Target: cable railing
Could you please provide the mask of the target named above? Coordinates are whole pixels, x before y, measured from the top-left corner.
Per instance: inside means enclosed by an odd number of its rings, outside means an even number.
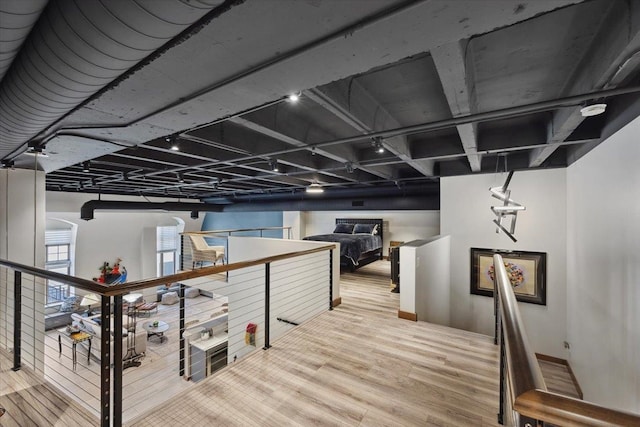
[[[215,375],[216,371],[254,351],[270,348],[276,339],[298,324],[332,308],[333,246],[316,244],[310,248],[231,264],[206,266],[168,276],[108,285],[0,259],[0,348],[12,351],[14,370],[28,367],[97,416],[96,426],[121,426],[123,422],[134,422],[140,415],[167,400],[172,399],[205,378]],[[68,313],[70,325],[46,329],[46,280],[51,280],[74,287],[77,294],[95,293],[99,302],[90,306],[90,310],[76,309]],[[279,322],[278,318],[288,318],[292,323]]]
[[[542,427],[546,425],[571,426],[640,426],[640,415],[616,410],[581,400],[548,391],[535,354],[529,342],[517,304],[514,292],[511,286],[502,257],[494,254],[495,285],[497,292],[494,292],[496,316],[496,343],[500,345],[500,407],[498,421],[504,425],[523,427]]]

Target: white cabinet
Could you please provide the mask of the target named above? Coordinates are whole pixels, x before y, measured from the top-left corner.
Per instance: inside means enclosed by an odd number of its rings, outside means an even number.
[[[189,353],[189,360],[191,380],[195,382],[202,380],[227,364],[227,352],[228,334],[217,334],[205,340],[195,340],[190,342]]]

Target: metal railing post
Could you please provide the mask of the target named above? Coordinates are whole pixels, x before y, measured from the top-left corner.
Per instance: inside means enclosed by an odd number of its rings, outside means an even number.
[[[123,338],[122,334],[123,322],[123,298],[121,294],[114,297],[114,306],[113,310],[114,320],[114,329],[113,333],[114,337],[113,358],[114,358],[113,371],[113,427],[121,427],[122,423],[123,382]],[[107,319],[107,324],[111,323]],[[105,320],[101,321],[105,324]]]
[[[493,293],[494,303],[494,345],[498,345],[498,336],[499,330],[498,332],[499,324],[499,307],[498,288],[495,283],[495,280],[494,282],[494,289]]]
[[[179,283],[179,360],[179,376],[184,376],[185,372],[185,343],[184,339],[185,325],[185,298],[184,296],[185,286],[183,283]]]
[[[506,352],[504,342],[504,334],[501,328],[500,331],[500,355],[499,353],[500,370],[499,375],[500,373],[499,385],[500,389],[499,394],[499,412],[497,415],[497,420],[499,424],[504,425],[504,411],[506,395],[506,375],[505,375],[507,367],[505,362],[506,358]]]
[[[110,297],[103,295],[101,299],[101,311],[100,364],[101,368],[100,373],[100,388],[101,392],[100,401],[100,427],[111,427],[111,379],[110,356],[110,340],[111,336],[110,325],[110,309],[111,311]],[[117,327],[114,323],[115,332],[117,333]],[[123,333],[120,327],[120,335]],[[116,335],[115,339],[118,339]]]
[[[13,342],[14,347],[13,364],[12,371],[17,371],[21,369],[21,326],[22,321],[21,316],[22,307],[21,294],[21,271],[14,271],[14,319]]]
[[[333,250],[329,250],[329,310],[333,310]]]
[[[184,237],[185,237],[182,233],[180,236],[180,271],[184,271]]]
[[[263,349],[265,350],[270,348],[270,339],[269,335],[270,329],[270,263],[266,263],[265,266],[265,343]]]

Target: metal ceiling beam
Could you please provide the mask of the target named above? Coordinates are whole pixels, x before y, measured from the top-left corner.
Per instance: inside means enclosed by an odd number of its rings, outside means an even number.
[[[365,134],[391,127],[399,127],[400,123],[361,85],[355,79],[351,79],[349,86],[349,94],[345,97],[338,97],[333,92],[330,96],[327,92],[333,89],[337,89],[336,85],[329,85],[322,90],[315,88],[305,92],[308,97],[326,109],[352,127],[360,132]],[[385,148],[419,172],[426,176],[433,176],[433,163],[422,161],[416,161],[412,158],[408,141],[405,135],[399,135],[382,141]],[[348,104],[342,100],[348,100]]]
[[[349,162],[353,164],[358,169],[384,179],[389,179],[389,174],[387,173],[368,168],[360,168],[358,165],[358,160],[355,156],[346,158],[332,150],[317,148],[312,144],[310,145],[297,139],[252,121],[239,117],[230,120],[239,125],[256,132],[286,143],[296,147],[305,147],[309,152],[326,157],[332,160],[345,164]],[[349,180],[353,180],[350,176],[342,176],[343,179]]]
[[[431,55],[435,65],[448,103],[453,117],[468,115],[476,112],[476,97],[474,76],[472,64],[469,58],[472,58],[471,48],[467,40],[441,46],[431,50]],[[477,132],[477,123],[470,123],[456,126],[464,150],[466,154],[472,171],[477,173],[481,168],[481,157],[478,153]]]
[[[280,141],[298,147],[308,147],[308,145],[296,139],[241,117],[234,117],[229,119],[229,122],[236,124],[241,128],[247,129],[256,133],[270,138],[275,141]],[[294,167],[310,171],[318,171],[318,166],[309,161],[309,159],[302,156],[293,156],[293,152],[285,157],[279,157],[277,160],[281,163]],[[233,142],[233,145],[227,144],[231,147],[237,147],[238,143],[244,142],[247,148],[251,147],[256,155],[255,151],[257,147],[265,151],[276,149],[275,144],[265,138],[258,141],[254,138],[239,138]],[[322,172],[322,173],[333,178],[337,178],[351,182],[357,182],[361,180],[347,173],[331,172]],[[318,150],[316,153],[345,164],[345,160],[339,157],[335,158],[330,155],[325,155],[325,150]],[[191,139],[191,135],[186,134],[184,138]],[[201,140],[206,138],[197,137],[193,140]],[[309,150],[311,153],[311,146]],[[220,143],[216,144],[225,145]]]
[[[611,2],[611,9],[594,37],[590,47],[583,58],[577,65],[573,74],[568,79],[563,93],[568,94],[580,93],[614,87],[610,82],[615,81],[615,76],[622,74],[632,74],[624,67],[635,67],[637,63],[631,60],[640,50],[640,8],[624,1]],[[578,107],[558,110],[554,114],[548,126],[548,140],[550,146],[534,150],[530,156],[529,167],[538,167],[554,153],[557,147],[550,144],[566,140],[571,134],[585,119],[580,112]]]

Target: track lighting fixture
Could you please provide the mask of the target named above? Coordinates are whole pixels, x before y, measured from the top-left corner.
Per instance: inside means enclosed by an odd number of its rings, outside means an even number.
[[[174,134],[173,136],[169,136],[165,137],[165,140],[169,146],[170,150],[175,151],[181,151],[177,142],[177,138]]]
[[[272,172],[278,172],[279,171],[278,162],[276,159],[270,159],[269,162],[269,166]]]
[[[301,93],[299,92],[294,92],[296,93],[289,94],[287,97],[288,101],[292,103],[296,103],[299,101]]]
[[[90,170],[90,162],[89,160],[82,162],[82,171],[85,172],[89,172]]]
[[[177,173],[178,181],[179,183],[183,183],[185,182],[183,173],[179,172]]]
[[[380,137],[374,137],[372,141],[372,145],[373,145],[376,152],[376,153],[381,154],[385,152],[385,149],[382,143],[382,138]]]
[[[346,164],[345,162],[345,167],[348,173],[352,173],[354,172],[354,168],[353,163],[349,162],[347,162]]]

